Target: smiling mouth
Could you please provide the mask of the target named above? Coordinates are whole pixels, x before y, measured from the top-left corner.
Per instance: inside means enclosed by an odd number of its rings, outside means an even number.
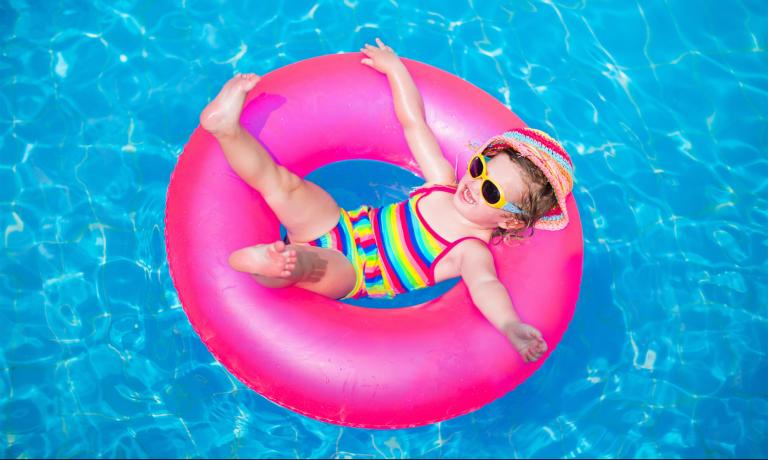
[[[475,199],[473,198],[468,186],[465,185],[464,189],[462,190],[461,197],[463,201],[471,205],[475,205],[477,203]]]

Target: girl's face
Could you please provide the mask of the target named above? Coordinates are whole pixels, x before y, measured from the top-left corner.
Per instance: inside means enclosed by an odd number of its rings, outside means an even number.
[[[472,178],[467,172],[459,182],[457,191],[453,197],[453,204],[462,216],[471,222],[483,228],[489,229],[499,227],[507,228],[507,222],[512,214],[502,209],[492,207],[482,198],[480,189],[482,180]],[[505,154],[500,154],[492,157],[487,162],[487,175],[502,187],[505,200],[519,207],[525,190],[524,184],[526,177],[520,167]]]

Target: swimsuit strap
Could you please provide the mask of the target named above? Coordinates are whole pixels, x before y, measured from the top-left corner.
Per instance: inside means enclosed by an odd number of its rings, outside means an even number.
[[[467,236],[459,238],[451,242],[441,236],[426,222],[418,207],[418,200],[426,196],[435,191],[440,191],[453,194],[457,190],[458,186],[453,186],[441,184],[437,184],[429,186],[423,186],[416,189],[410,194],[412,198],[417,195],[422,195],[416,198],[417,202],[414,207],[416,211],[420,221],[427,231],[433,235],[437,239],[444,244],[445,247],[442,250],[433,260],[429,267],[429,281],[431,285],[436,282],[434,278],[434,270],[438,262],[444,257],[456,246],[462,242],[469,239],[474,239],[480,241],[483,245],[488,246],[488,242],[474,236]]]
[[[414,208],[417,212],[420,221],[428,231],[447,247],[444,249],[446,250],[451,248],[463,240],[473,238],[487,245],[488,243],[477,237],[471,236],[463,237],[451,242],[441,236],[427,223],[416,204]],[[442,191],[453,194],[457,190],[457,186],[452,186],[440,184],[435,184],[437,185],[423,186],[416,189],[409,195],[412,198],[419,194],[423,195],[416,198],[417,201],[435,191]]]
[[[444,191],[449,193],[453,193],[457,190],[458,186],[453,186],[442,184],[433,184],[431,185],[423,185],[413,189],[409,196],[412,197],[418,194],[422,193],[426,195],[436,190],[440,191]]]

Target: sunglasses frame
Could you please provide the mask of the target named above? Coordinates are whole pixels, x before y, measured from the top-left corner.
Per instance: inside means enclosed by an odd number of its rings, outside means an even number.
[[[495,181],[488,176],[487,158],[491,157],[481,154],[477,154],[472,157],[468,163],[467,168],[468,173],[473,180],[482,180],[480,195],[484,202],[490,206],[498,209],[502,209],[508,212],[516,214],[526,214],[523,210],[506,200],[503,190]],[[490,203],[482,193],[482,187],[486,180],[496,187],[499,193],[500,199],[497,203]],[[479,159],[482,165],[482,172],[476,177],[472,175],[471,167],[473,162],[476,158]]]

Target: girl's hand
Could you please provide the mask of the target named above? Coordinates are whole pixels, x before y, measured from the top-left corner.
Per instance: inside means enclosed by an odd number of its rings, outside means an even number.
[[[523,323],[519,321],[515,321],[507,326],[505,331],[508,338],[516,348],[525,362],[532,362],[538,360],[547,350],[547,344],[543,339],[540,331],[531,325]]]
[[[398,57],[390,47],[385,45],[378,37],[376,41],[379,46],[378,48],[374,46],[367,44],[360,51],[369,58],[362,59],[361,63],[369,66],[384,74],[389,74],[404,66]]]

